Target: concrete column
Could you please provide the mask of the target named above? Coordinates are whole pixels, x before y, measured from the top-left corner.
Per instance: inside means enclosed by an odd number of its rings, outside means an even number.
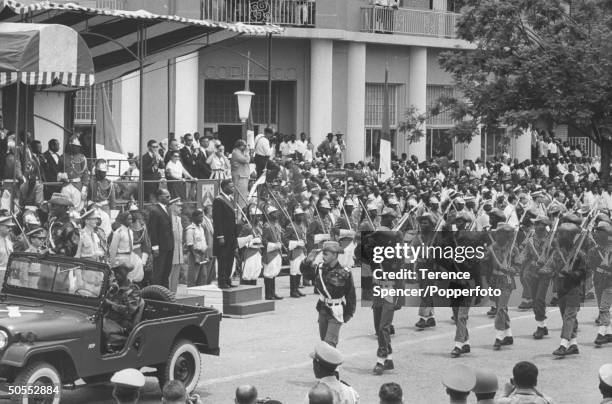
[[[469,159],[474,161],[481,156],[481,148],[482,142],[481,135],[475,135],[472,139],[470,143],[468,143],[465,152],[464,159]]]
[[[423,47],[411,47],[409,59],[409,79],[408,106],[414,106],[418,113],[426,113],[427,101],[426,97],[427,89],[427,48]],[[416,155],[420,161],[426,159],[426,135],[418,142],[409,144],[408,156]],[[426,128],[423,129],[424,133],[426,133]]]
[[[324,39],[311,39],[311,46],[310,87],[310,123],[309,127],[311,140],[316,148],[324,139],[327,133],[332,132],[332,79],[333,57],[333,41]]]
[[[176,59],[175,70],[175,98],[174,102],[175,108],[175,114],[174,131],[177,138],[187,133],[191,133],[202,130],[198,128],[198,110],[199,82],[198,77],[199,73],[198,52],[196,52]]]
[[[120,84],[121,88],[120,136],[122,148],[126,152],[132,152],[137,156],[139,151],[138,141],[139,137],[139,108],[140,102],[139,87],[140,79],[139,72],[137,71],[123,77]],[[143,146],[143,152],[147,148]],[[146,145],[146,139],[143,140]]]
[[[366,43],[351,42],[348,47],[347,98],[347,124],[346,139],[347,147],[345,161],[351,162],[355,162],[363,159],[365,155],[365,91],[366,69]]]
[[[520,135],[515,139],[515,150],[513,158],[516,158],[520,162],[531,158],[531,135],[529,131],[522,131]]]

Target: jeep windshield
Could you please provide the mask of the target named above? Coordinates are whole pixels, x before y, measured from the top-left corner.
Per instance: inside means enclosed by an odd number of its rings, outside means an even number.
[[[100,297],[104,282],[104,272],[99,268],[86,267],[82,262],[76,261],[72,263],[60,262],[56,260],[27,256],[13,257],[8,266],[5,280],[6,284],[15,287],[50,292],[94,298]]]

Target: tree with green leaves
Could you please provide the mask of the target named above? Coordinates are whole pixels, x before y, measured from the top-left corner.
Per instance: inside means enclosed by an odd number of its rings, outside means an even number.
[[[452,117],[457,123],[450,133],[459,141],[469,141],[476,134],[491,132],[505,126],[513,128],[514,133],[533,128],[551,129],[555,125],[568,125],[570,131],[590,138],[602,149],[602,178],[609,178],[612,149],[612,0],[576,0],[569,2],[554,0],[465,0],[457,25],[458,37],[473,44],[474,48],[467,50],[454,49],[443,53],[439,63],[453,76],[460,97],[442,97],[432,108],[433,115],[441,108],[450,108]]]

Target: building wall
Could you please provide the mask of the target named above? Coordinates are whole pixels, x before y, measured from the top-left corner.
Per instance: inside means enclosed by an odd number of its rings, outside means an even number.
[[[64,100],[65,94],[61,92],[43,92],[39,91],[34,93],[34,113],[64,127]],[[62,128],[34,116],[34,132],[37,140],[41,141],[44,151],[47,147],[48,141],[52,139],[57,139],[60,143],[60,154],[63,147],[64,132]]]

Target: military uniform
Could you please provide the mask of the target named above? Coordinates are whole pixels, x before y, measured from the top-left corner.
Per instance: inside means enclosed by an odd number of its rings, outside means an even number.
[[[317,303],[316,308],[319,313],[319,325],[320,339],[333,346],[337,346],[341,325],[349,321],[355,313],[356,305],[356,298],[355,289],[351,272],[337,262],[331,267],[324,263],[318,265],[315,271],[315,287],[320,293],[320,297]],[[332,252],[339,253],[340,249],[336,242],[326,242],[323,247],[323,251],[328,250]]]
[[[494,349],[500,349],[502,345],[513,345],[513,338],[510,326],[510,318],[508,314],[508,304],[512,291],[516,289],[515,276],[513,257],[516,258],[515,252],[516,248],[510,249],[511,245],[511,238],[516,230],[511,225],[505,224],[499,224],[496,229],[497,235],[501,237],[508,237],[501,242],[498,237],[490,247],[488,254],[488,267],[491,268],[490,285],[493,289],[499,289],[501,294],[496,300],[496,308],[495,321],[496,337],[494,345]]]
[[[266,300],[278,300],[283,299],[275,293],[275,280],[280,272],[282,263],[281,251],[282,245],[281,237],[282,233],[282,229],[280,225],[277,221],[273,221],[264,224],[262,232],[263,252],[263,269],[265,292]],[[278,210],[270,205],[266,209],[268,215]]]
[[[535,339],[540,339],[544,336],[548,335],[548,331],[546,323],[546,297],[549,287],[551,278],[551,274],[541,270],[544,264],[543,260],[547,257],[551,246],[550,241],[551,235],[546,231],[540,233],[537,229],[534,233],[526,238],[521,245],[521,252],[519,255],[519,261],[522,261],[524,282],[530,290],[530,295],[532,302],[537,328],[533,335]],[[545,216],[540,216],[533,220],[535,226],[550,226],[550,220]]]
[[[599,328],[597,337],[595,341],[596,346],[600,346],[606,343],[612,342],[612,329],[610,319],[610,309],[612,302],[612,245],[607,237],[612,236],[612,225],[605,222],[600,222],[596,228],[599,238],[597,244],[590,248],[587,254],[587,268],[594,270],[593,277],[595,292],[599,308],[598,324]]]
[[[67,214],[63,217],[52,217],[48,223],[48,245],[53,253],[72,257],[76,254],[78,246],[78,233],[77,226]]]
[[[140,289],[134,284],[130,282],[127,286],[120,286],[115,293],[107,298],[108,311],[103,322],[103,330],[105,337],[106,346],[112,349],[116,348],[118,344],[122,343],[124,338],[131,330],[134,325],[133,321],[133,317],[144,303],[140,295]]]
[[[261,223],[257,220],[253,220],[253,227],[247,224],[242,227],[238,237],[240,239],[244,237],[253,236],[241,249],[242,273],[242,280],[244,284],[255,285],[261,273],[263,267],[262,264],[262,235],[263,231]],[[251,217],[257,212],[252,211]],[[258,208],[257,211],[261,214]]]
[[[301,275],[301,271],[300,270],[302,262],[306,259],[306,238],[307,228],[303,219],[285,227],[285,231],[283,234],[283,238],[288,246],[289,254],[290,276],[290,297],[301,297],[305,295],[299,291],[299,287]],[[304,215],[304,211],[298,206],[294,211],[294,215]]]
[[[552,353],[556,356],[562,356],[579,353],[577,343],[577,336],[578,324],[577,315],[580,309],[582,292],[586,275],[586,262],[584,253],[581,251],[572,251],[575,247],[573,244],[570,250],[560,245],[557,245],[549,262],[546,269],[549,273],[554,273],[554,280],[559,298],[558,304],[563,321],[561,336],[561,344],[559,348]],[[573,236],[580,232],[580,228],[574,224],[570,223],[564,223],[559,226],[558,230],[560,237],[563,233]]]

